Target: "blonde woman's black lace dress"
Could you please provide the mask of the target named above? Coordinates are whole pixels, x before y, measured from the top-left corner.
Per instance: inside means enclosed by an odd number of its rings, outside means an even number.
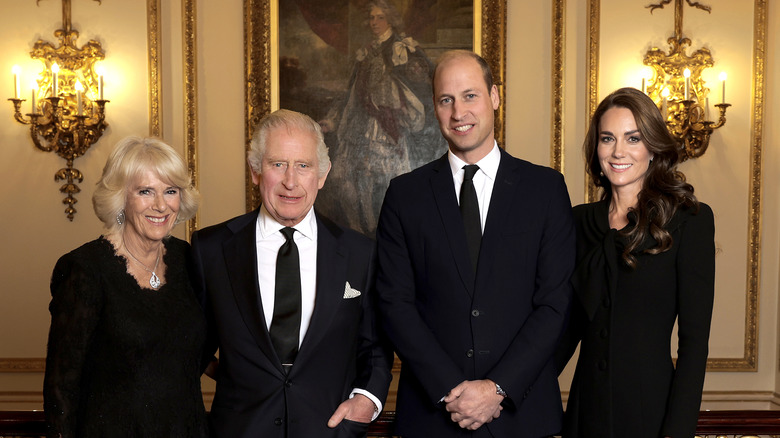
[[[44,404],[49,437],[182,437],[206,437],[207,428],[200,384],[202,347],[205,337],[205,320],[187,274],[189,244],[176,238],[165,238],[165,283],[157,290],[142,288],[127,271],[125,259],[116,255],[111,242],[101,237],[61,257],[52,274],[50,311],[52,316],[44,385]]]

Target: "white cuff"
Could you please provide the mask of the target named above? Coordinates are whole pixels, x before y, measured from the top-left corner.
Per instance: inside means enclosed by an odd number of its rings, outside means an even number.
[[[365,396],[373,402],[375,406],[375,410],[373,415],[371,421],[373,421],[378,417],[381,412],[383,407],[381,402],[372,394],[364,389],[354,388],[351,393],[349,397],[351,400],[356,394],[360,394]]]

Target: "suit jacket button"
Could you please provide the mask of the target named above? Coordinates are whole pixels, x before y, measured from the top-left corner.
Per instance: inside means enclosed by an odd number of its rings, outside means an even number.
[[[480,315],[480,311],[475,309],[473,310],[472,310],[471,314],[473,315],[471,316],[478,317]]]
[[[474,353],[473,349],[469,349],[466,353],[466,356],[470,358],[472,357]]]
[[[280,418],[275,418],[274,420],[274,424],[278,426],[281,426],[282,424],[282,419]]]
[[[285,383],[284,383],[287,388],[289,388],[293,385],[292,384],[291,380],[286,380]]]

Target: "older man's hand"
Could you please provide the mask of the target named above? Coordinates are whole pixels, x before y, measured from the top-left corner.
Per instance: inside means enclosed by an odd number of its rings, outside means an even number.
[[[366,423],[370,423],[376,408],[373,402],[367,397],[361,394],[356,394],[353,398],[346,400],[339,405],[333,415],[328,421],[328,428],[334,428],[340,424],[343,419],[345,419],[356,422]]]

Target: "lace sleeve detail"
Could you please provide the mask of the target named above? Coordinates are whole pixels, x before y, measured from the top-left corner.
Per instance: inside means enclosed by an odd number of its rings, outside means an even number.
[[[60,438],[75,437],[81,396],[82,375],[88,349],[101,313],[102,295],[100,281],[97,275],[101,268],[91,265],[88,258],[77,256],[72,253],[62,257],[57,263],[52,274],[51,285],[52,298],[49,308],[52,317],[48,341],[44,387],[44,407],[47,423],[47,436]]]

